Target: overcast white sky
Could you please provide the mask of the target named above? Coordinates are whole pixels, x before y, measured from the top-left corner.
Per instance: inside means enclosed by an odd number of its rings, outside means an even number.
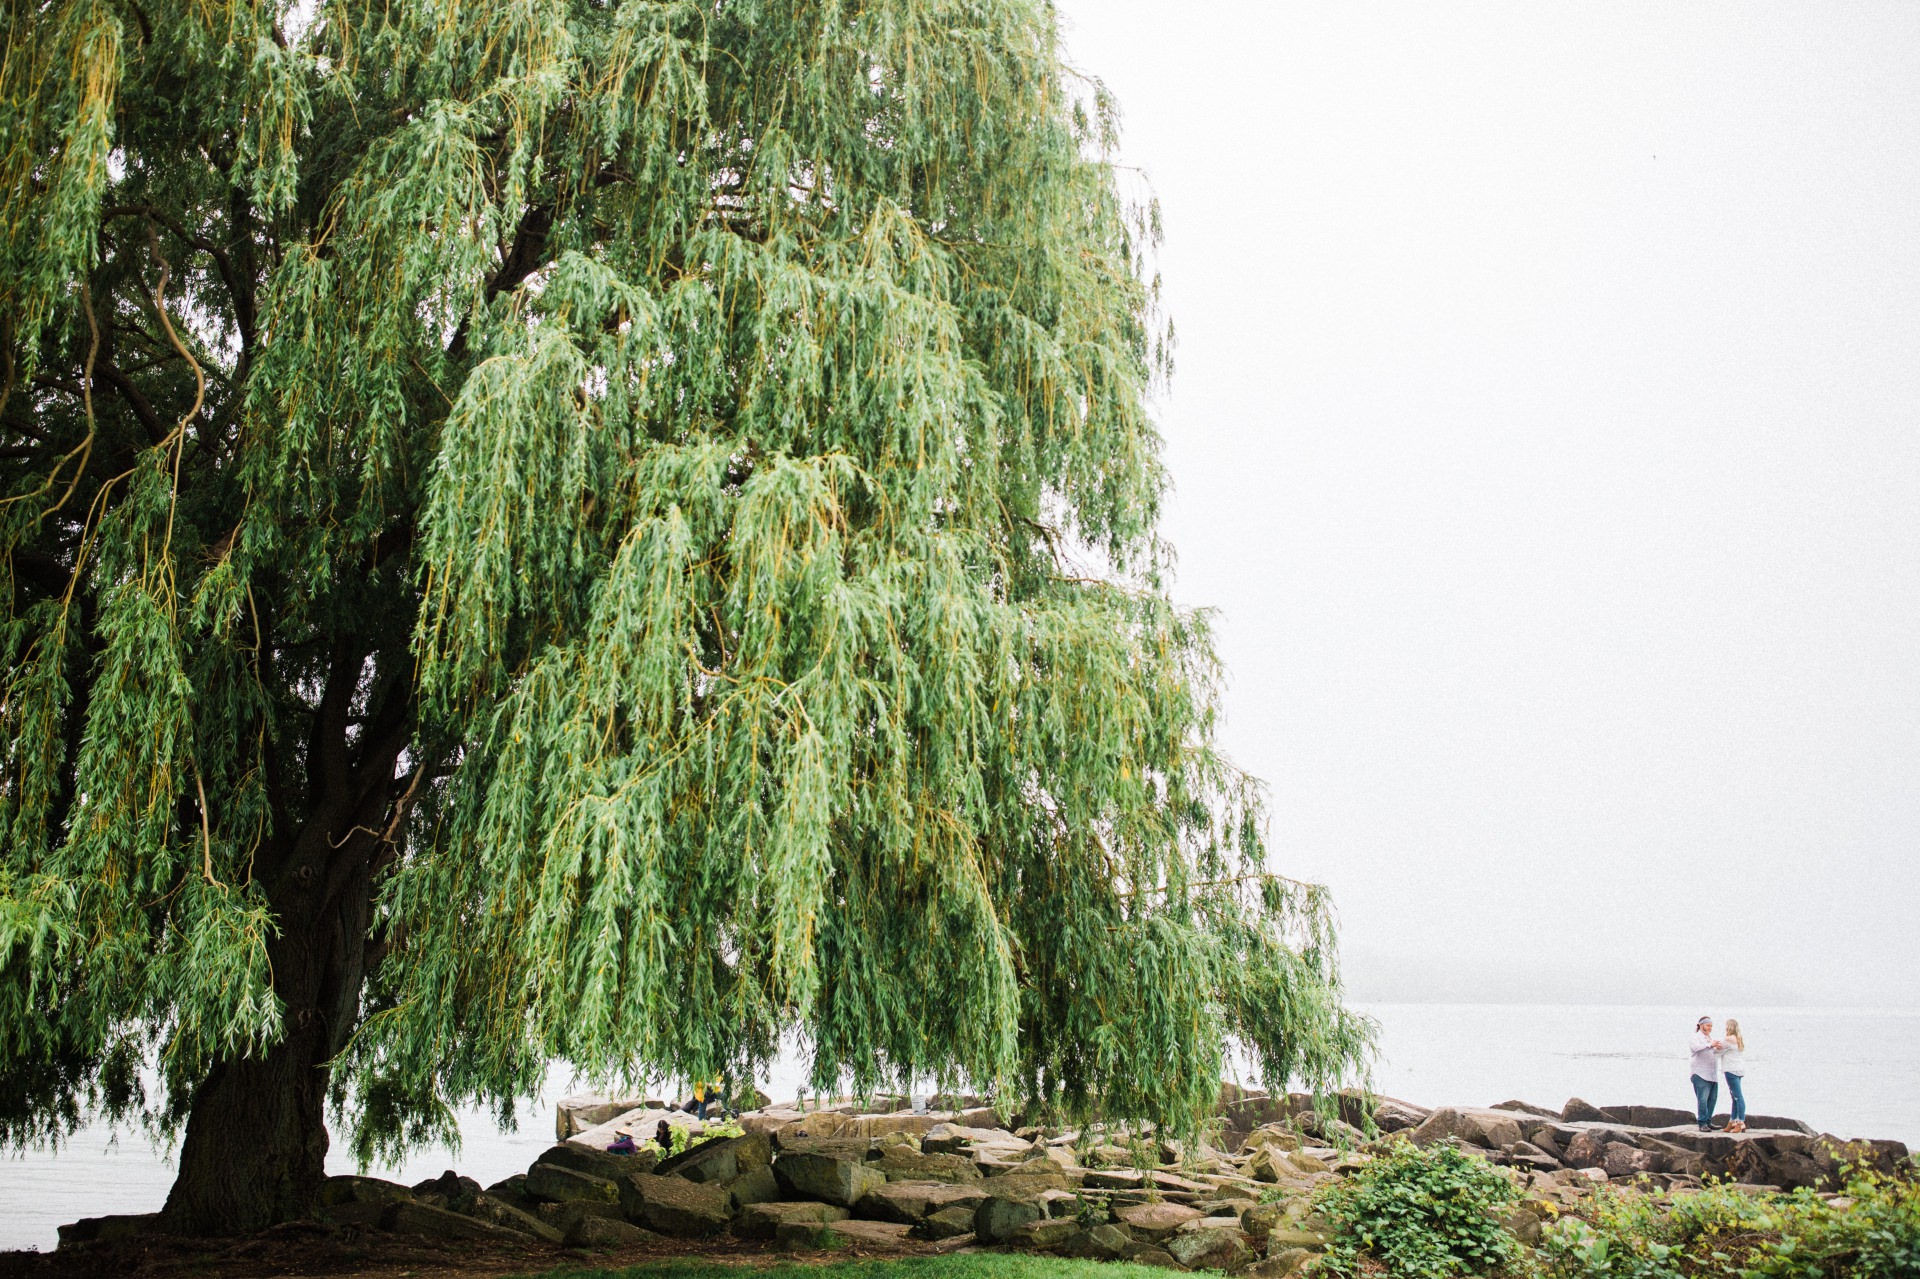
[[[1408,3],[1062,0],[1072,58],[1115,90],[1125,113],[1125,157],[1145,169],[1165,209],[1167,298],[1180,338],[1178,374],[1162,415],[1176,491],[1167,529],[1181,553],[1180,598],[1221,610],[1231,754],[1272,785],[1277,868],[1332,884],[1363,993],[1409,992],[1437,974],[1455,995],[1612,996],[1637,1001],[1920,1003],[1920,428],[1920,3]]]

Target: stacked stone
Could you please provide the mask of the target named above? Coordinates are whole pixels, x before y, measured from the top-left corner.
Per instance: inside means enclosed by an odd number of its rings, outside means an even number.
[[[732,1235],[792,1248],[854,1244],[869,1250],[1002,1246],[1083,1258],[1125,1259],[1177,1269],[1217,1269],[1274,1279],[1314,1268],[1329,1242],[1329,1225],[1312,1211],[1313,1190],[1367,1165],[1384,1134],[1469,1147],[1509,1169],[1524,1196],[1505,1224],[1524,1242],[1538,1241],[1541,1224],[1607,1179],[1626,1177],[1653,1191],[1684,1188],[1713,1173],[1771,1186],[1830,1185],[1836,1161],[1863,1159],[1889,1169],[1907,1158],[1898,1142],[1839,1144],[1789,1121],[1751,1119],[1747,1134],[1698,1134],[1689,1116],[1643,1107],[1597,1108],[1575,1099],[1557,1113],[1515,1102],[1491,1108],[1422,1108],[1397,1100],[1345,1094],[1323,1107],[1300,1095],[1269,1097],[1236,1089],[1222,1098],[1221,1127],[1233,1151],[1136,1135],[1120,1125],[1065,1132],[1009,1126],[984,1106],[937,1114],[864,1110],[852,1103],[811,1110],[785,1105],[740,1117],[744,1135],[707,1138],[698,1120],[644,1099],[633,1105],[589,1099],[564,1102],[558,1126],[567,1136],[521,1174],[485,1189],[452,1173],[409,1189],[368,1178],[334,1178],[326,1188],[333,1218],[452,1238],[534,1238],[581,1247],[624,1247],[659,1238]],[[663,1161],[648,1144],[662,1122],[687,1128],[690,1148]],[[622,1156],[605,1149],[625,1135],[642,1147]]]

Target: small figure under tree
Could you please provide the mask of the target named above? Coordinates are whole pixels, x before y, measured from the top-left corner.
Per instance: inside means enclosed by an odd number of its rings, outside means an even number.
[[[1256,789],[1212,749],[1217,680],[1205,619],[1170,605],[1155,524],[1165,482],[1146,397],[1168,358],[1147,278],[1154,217],[1116,194],[1108,103],[1062,64],[1052,8],[1038,0],[865,0],[858,4],[588,0],[258,2],[6,0],[0,111],[0,752],[0,1134],[18,1144],[56,1139],[90,1108],[185,1128],[167,1225],[196,1233],[247,1230],[308,1212],[324,1173],[329,1108],[368,1156],[442,1133],[454,1102],[524,1097],[558,1058],[596,1077],[748,1077],[789,1031],[810,1042],[819,1088],[935,1076],[1032,1107],[1190,1124],[1210,1107],[1229,1039],[1245,1043],[1269,1078],[1325,1086],[1362,1062],[1368,1027],[1340,1007],[1329,916],[1319,892],[1266,874]]]

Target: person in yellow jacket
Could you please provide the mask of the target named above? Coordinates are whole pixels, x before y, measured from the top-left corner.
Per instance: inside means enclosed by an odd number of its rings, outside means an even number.
[[[692,1090],[693,1103],[689,1108],[696,1117],[704,1121],[712,1108],[719,1108],[724,1115],[726,1086],[724,1080],[695,1080]]]

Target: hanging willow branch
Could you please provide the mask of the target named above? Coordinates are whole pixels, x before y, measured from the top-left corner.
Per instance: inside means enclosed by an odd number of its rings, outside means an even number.
[[[449,1102],[526,1094],[556,1059],[600,1077],[749,1071],[792,1033],[811,1049],[819,1088],[931,1075],[1036,1106],[1190,1124],[1209,1108],[1230,1043],[1256,1053],[1270,1082],[1329,1087],[1363,1067],[1370,1029],[1342,1007],[1325,893],[1269,872],[1259,789],[1215,751],[1220,682],[1206,617],[1171,605],[1157,521],[1166,481],[1148,399],[1171,345],[1148,286],[1158,216],[1119,194],[1111,104],[1063,65],[1051,7],[1036,0],[883,0],[862,4],[324,0],[301,27],[286,4],[7,0],[0,127],[0,499],[5,612],[0,679],[0,1132],[24,1141],[58,1132],[84,1102],[138,1105],[126,1063],[161,1049],[164,1123],[211,1106],[220,1063],[296,1049],[362,1124],[363,1153],[430,1135]]]

